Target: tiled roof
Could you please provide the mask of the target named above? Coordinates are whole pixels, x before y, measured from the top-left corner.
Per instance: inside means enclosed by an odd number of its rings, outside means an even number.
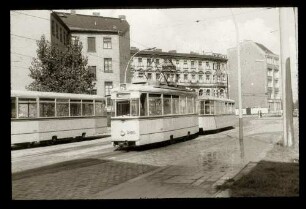
[[[183,58],[190,59],[198,59],[209,60],[222,61],[226,62],[227,60],[227,58],[219,57],[211,55],[190,54],[186,53],[176,53],[170,52],[152,51],[140,51],[136,56],[137,58],[137,55],[144,56],[152,56],[169,57],[178,58],[185,59]],[[130,49],[131,55],[135,54],[138,50],[136,50]]]
[[[116,18],[98,16],[84,15],[59,12],[55,12],[69,28],[72,31],[89,31],[104,32],[102,31],[116,32],[120,31],[124,34],[128,29],[129,31],[129,25],[127,21]]]
[[[277,54],[275,54],[263,45],[259,43],[255,42],[255,44],[261,48],[265,53],[276,55]]]

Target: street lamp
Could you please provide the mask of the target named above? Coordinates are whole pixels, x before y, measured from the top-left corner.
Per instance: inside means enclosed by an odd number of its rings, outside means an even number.
[[[153,50],[157,47],[152,47],[154,48],[149,48],[141,50],[137,52],[133,55],[132,55],[127,64],[125,71],[125,78],[124,83],[126,83],[126,80],[127,70],[131,61],[135,56],[136,55],[141,52],[144,51]]]

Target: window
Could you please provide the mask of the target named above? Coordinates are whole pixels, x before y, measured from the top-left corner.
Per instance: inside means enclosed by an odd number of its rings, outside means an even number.
[[[191,61],[191,67],[194,68],[194,61]]]
[[[104,37],[103,40],[103,48],[106,49],[111,49],[112,48],[112,44],[111,39],[110,37]]]
[[[195,74],[192,74],[192,80],[195,80]]]
[[[16,98],[14,97],[15,98],[11,98],[11,118],[16,118]]]
[[[76,36],[72,36],[71,38],[72,44],[78,44],[78,37]]]
[[[131,99],[131,116],[138,116],[139,114],[139,99]]]
[[[187,97],[187,113],[193,113],[194,99],[191,97]]]
[[[39,100],[40,117],[54,117],[55,115],[55,99],[51,99],[43,98]]]
[[[180,78],[180,74],[176,74],[176,80],[174,81],[178,82]]]
[[[97,95],[97,89],[92,89],[90,92],[91,95]]]
[[[94,81],[98,80],[96,78],[96,66],[89,66],[88,69],[89,69],[89,73],[93,76]]]
[[[142,93],[140,97],[140,116],[147,116],[148,112],[147,114],[147,95],[146,93]]]
[[[102,116],[106,114],[104,114],[105,112],[105,103],[104,99],[103,101],[97,101],[96,99],[95,104],[95,115],[98,116]]]
[[[117,116],[122,116],[124,115],[129,116],[130,112],[130,102],[128,101],[117,101],[117,109],[116,107],[117,112]]]
[[[172,114],[179,114],[179,96],[175,95],[172,95]]]
[[[184,114],[187,113],[186,106],[186,96],[181,96],[179,97],[180,109],[180,114]]]
[[[96,52],[96,44],[95,37],[88,37],[87,40],[88,46],[88,50],[86,51],[91,52]]]
[[[199,96],[202,96],[203,94],[203,89],[200,89],[199,92]]]
[[[210,67],[209,64],[209,62],[206,62],[206,67]]]
[[[205,107],[204,105],[204,101],[200,101],[200,114],[204,114],[204,108],[205,110],[204,106]]]
[[[210,102],[212,101],[205,101],[205,107],[204,111],[205,109],[204,114],[210,114],[210,106],[211,108]]]
[[[171,95],[163,95],[163,100],[164,104],[163,108],[164,106],[164,115],[172,114],[171,113]]]
[[[58,25],[57,23],[56,26],[56,38],[59,39]]]
[[[158,66],[159,64],[159,59],[155,59],[157,60],[155,61]]]
[[[67,99],[57,99],[56,102],[56,112],[57,116],[61,117],[68,116],[69,116],[69,100]]]
[[[81,100],[71,100],[70,103],[70,116],[81,116]]]
[[[187,60],[184,60],[184,65],[187,65]]]
[[[187,81],[188,79],[188,75],[186,74],[184,74],[184,80]]]
[[[199,66],[202,66],[202,61],[199,61]]]
[[[148,73],[147,76],[148,80],[151,80],[152,78],[152,73]]]
[[[151,66],[152,62],[151,64],[151,59],[149,57],[147,60],[147,66]]]
[[[37,106],[36,99],[28,98],[19,98],[18,103],[18,118],[33,118],[37,117]]]
[[[210,89],[207,89],[206,91],[206,95],[209,96],[210,96]]]
[[[160,78],[160,73],[156,73],[156,80],[159,80]]]
[[[111,90],[113,87],[113,83],[111,82],[105,82],[105,95],[110,95],[111,94]]]
[[[176,65],[179,65],[179,60],[176,60]]]
[[[104,72],[111,73],[112,71],[112,58],[104,58]]]
[[[62,42],[62,28],[60,28],[60,42]]]
[[[203,80],[203,75],[199,75],[199,80]]]
[[[149,94],[149,113],[150,117],[152,114],[153,116],[156,115],[161,115],[162,113],[162,112],[161,95],[159,94]]]
[[[138,58],[138,62],[139,64],[142,63],[142,58]]]
[[[55,36],[55,25],[54,20],[52,20],[51,27],[52,35]]]
[[[82,115],[85,116],[93,116],[94,114],[94,105],[93,100],[82,100]]]

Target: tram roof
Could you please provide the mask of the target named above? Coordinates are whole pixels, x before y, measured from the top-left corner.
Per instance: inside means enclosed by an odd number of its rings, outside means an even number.
[[[11,97],[30,97],[49,98],[62,98],[81,99],[86,99],[90,100],[97,99],[105,99],[104,97],[96,95],[79,94],[67,93],[48,92],[31,91],[13,90],[11,90]]]
[[[198,100],[208,100],[221,101],[230,102],[234,102],[235,104],[235,101],[231,99],[223,98],[214,97],[210,96],[200,96],[199,95]]]
[[[125,83],[126,87],[125,89],[121,89],[121,85],[123,84],[120,84],[120,86],[112,89],[112,92],[124,92],[135,91],[144,92],[163,93],[168,93],[172,92],[172,93],[176,91],[176,92],[185,93],[196,94],[196,92],[192,90],[180,87],[175,87],[164,85],[157,85],[145,83],[135,83],[131,84],[129,83]]]

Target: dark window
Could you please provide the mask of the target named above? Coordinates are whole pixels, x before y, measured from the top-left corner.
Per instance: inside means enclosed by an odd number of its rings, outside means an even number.
[[[149,81],[150,80],[152,79],[152,73],[148,73],[147,76]]]
[[[62,28],[60,28],[60,40],[62,43]]]
[[[90,74],[92,74],[95,81],[97,80],[96,77],[96,66],[90,66],[88,67]]]
[[[58,25],[57,23],[56,26],[56,38],[59,39]]]
[[[52,32],[52,35],[55,36],[55,24],[53,19],[52,22],[51,28]]]
[[[104,72],[106,72],[111,73],[112,71],[112,58],[104,58]]]
[[[93,95],[97,95],[97,90],[96,89],[92,89],[90,94]]]
[[[96,52],[96,46],[95,37],[90,37],[86,38],[88,39],[88,52]]]
[[[159,64],[159,59],[156,59],[155,63],[156,61],[156,64]]]
[[[11,118],[16,118],[16,98],[14,97],[12,98],[11,99]]]
[[[64,45],[66,45],[66,32],[64,30],[63,35],[64,33],[63,37]]]
[[[160,73],[156,73],[156,80],[159,80],[160,78]]]
[[[103,48],[106,49],[111,49],[112,47],[111,38],[109,37],[104,37],[103,40]]]

